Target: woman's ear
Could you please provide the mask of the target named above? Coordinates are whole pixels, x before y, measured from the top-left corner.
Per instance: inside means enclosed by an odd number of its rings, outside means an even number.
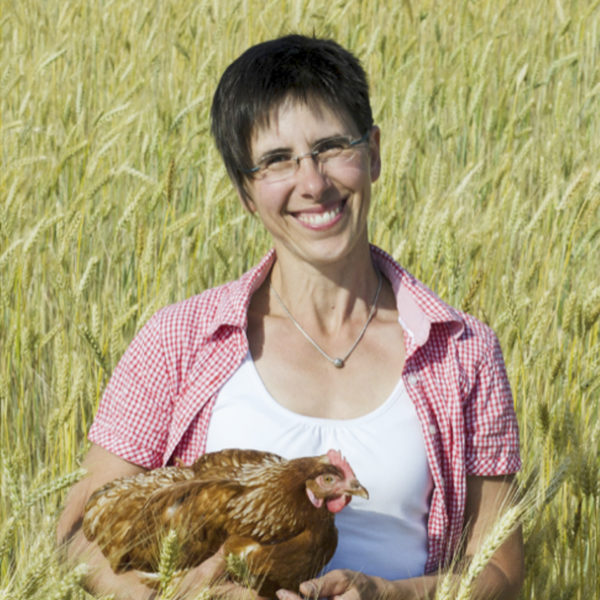
[[[375,182],[379,178],[381,171],[380,139],[380,130],[378,126],[374,125],[372,128],[369,138],[369,147],[370,169],[371,182]]]

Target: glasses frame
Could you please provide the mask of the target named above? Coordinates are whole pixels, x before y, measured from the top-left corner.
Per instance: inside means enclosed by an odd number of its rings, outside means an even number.
[[[316,149],[311,151],[293,156],[286,160],[288,160],[295,163],[295,168],[293,172],[281,178],[282,181],[293,175],[299,170],[300,162],[303,158],[310,157],[320,165],[324,164],[319,161],[319,155],[326,150],[323,150]],[[368,141],[372,128],[371,128],[359,138],[348,141],[348,148],[344,148],[343,150],[348,150],[352,148]],[[267,168],[262,165],[256,165],[249,169],[242,169],[242,172],[249,175],[254,175],[260,172],[264,168],[267,172]]]

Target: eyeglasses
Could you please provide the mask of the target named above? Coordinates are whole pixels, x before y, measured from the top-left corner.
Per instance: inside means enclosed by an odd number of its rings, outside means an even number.
[[[269,182],[278,182],[293,176],[299,169],[301,159],[310,157],[315,160],[320,169],[342,167],[354,161],[358,155],[358,146],[368,141],[370,133],[370,129],[360,138],[353,140],[346,137],[335,137],[320,141],[312,151],[294,156],[287,152],[278,151],[264,156],[257,165],[249,169],[242,169],[244,173],[251,174],[256,178],[265,180]]]

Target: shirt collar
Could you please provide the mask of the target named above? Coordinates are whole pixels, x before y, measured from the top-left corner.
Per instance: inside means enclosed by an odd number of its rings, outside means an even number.
[[[400,323],[413,339],[417,346],[423,345],[427,341],[432,323],[448,323],[452,335],[459,336],[465,327],[460,313],[441,300],[430,290],[399,265],[391,256],[376,246],[371,245],[371,253],[374,264],[391,283],[395,296]],[[243,275],[239,279],[218,288],[221,295],[213,318],[200,325],[200,333],[207,337],[212,335],[222,326],[227,325],[243,329],[247,329],[249,303],[253,294],[265,280],[276,258],[275,250],[271,249],[258,264]]]
[[[238,279],[219,287],[220,297],[213,318],[200,324],[200,334],[206,337],[210,337],[222,326],[226,325],[246,329],[248,320],[248,309],[252,295],[260,286],[266,278],[275,260],[275,250],[271,249],[256,266],[245,273]]]
[[[451,334],[457,337],[463,332],[465,324],[463,319],[459,312],[444,302],[433,292],[404,269],[388,254],[376,246],[371,245],[371,254],[374,263],[391,283],[396,299],[399,322],[412,338],[417,346],[423,346],[429,337],[432,323],[447,323]]]

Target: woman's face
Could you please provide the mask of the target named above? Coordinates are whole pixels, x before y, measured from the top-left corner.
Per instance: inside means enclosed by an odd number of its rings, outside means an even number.
[[[374,127],[367,143],[358,146],[354,157],[348,163],[320,166],[309,156],[301,159],[298,170],[286,179],[274,182],[259,178],[251,179],[246,187],[250,199],[248,205],[251,211],[256,212],[272,236],[279,259],[291,258],[308,262],[316,266],[330,264],[345,258],[351,258],[368,248],[367,217],[370,201],[371,185],[380,174],[379,129]],[[323,103],[304,103],[288,101],[274,111],[267,126],[257,129],[252,137],[251,154],[253,164],[258,164],[262,158],[274,152],[288,152],[295,156],[309,152],[329,138],[345,137],[357,140],[364,132],[358,131],[352,121],[333,111]]]

